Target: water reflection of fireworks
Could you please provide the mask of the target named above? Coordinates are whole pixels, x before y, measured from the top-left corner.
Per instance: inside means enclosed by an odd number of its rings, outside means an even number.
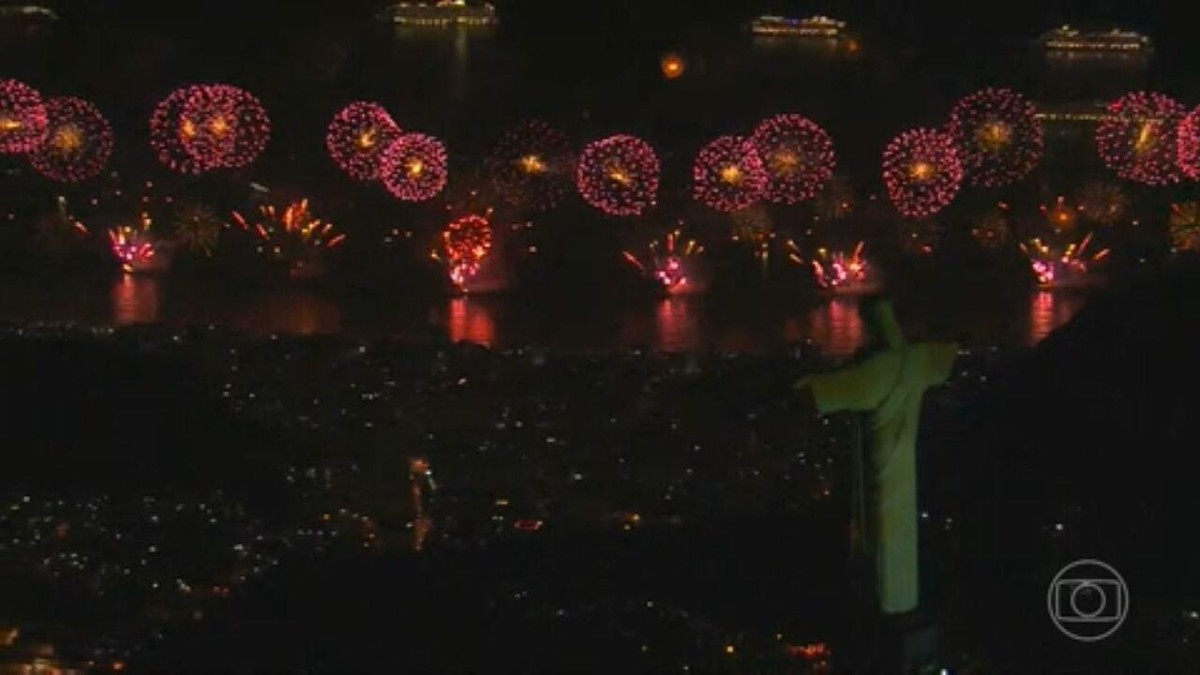
[[[652,240],[648,245],[644,254],[637,255],[629,251],[623,251],[624,258],[645,276],[659,283],[666,292],[674,294],[698,289],[694,275],[693,260],[705,250],[693,239],[683,240],[679,229],[669,233],[661,239]]]
[[[1031,267],[1041,287],[1046,288],[1061,287],[1086,284],[1094,280],[1094,268],[1108,257],[1110,250],[1106,248],[1094,253],[1088,252],[1093,236],[1089,234],[1080,241],[1071,243],[1062,249],[1049,245],[1039,238],[1021,244],[1021,248],[1030,261]]]

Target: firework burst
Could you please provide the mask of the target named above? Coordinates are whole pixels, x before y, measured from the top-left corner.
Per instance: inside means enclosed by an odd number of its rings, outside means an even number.
[[[580,194],[589,205],[614,216],[633,216],[640,215],[655,204],[660,181],[660,162],[652,146],[642,139],[627,135],[616,135],[589,143],[582,151],[577,168],[576,181]]]
[[[1107,258],[1110,252],[1107,248],[1090,254],[1088,250],[1093,237],[1090,233],[1080,241],[1071,243],[1062,249],[1050,245],[1038,238],[1021,244],[1021,248],[1030,261],[1031,268],[1040,286],[1044,288],[1060,287],[1084,284],[1090,281],[1095,267]]]
[[[380,177],[388,191],[400,200],[417,202],[430,200],[444,189],[448,178],[448,159],[445,145],[434,137],[417,133],[400,135],[385,151],[381,162]]]
[[[765,263],[769,259],[771,244],[775,237],[772,221],[769,213],[766,208],[761,205],[757,205],[731,213],[732,226],[731,237],[732,241],[743,244],[751,248],[755,256]]]
[[[213,254],[219,242],[224,223],[214,210],[202,205],[188,205],[181,207],[175,215],[174,230],[176,243],[186,250],[208,256]]]
[[[450,222],[442,232],[439,248],[431,252],[431,258],[445,266],[448,277],[460,292],[467,292],[471,282],[479,272],[485,259],[490,255],[493,243],[493,229],[490,222],[491,211],[481,214],[473,214],[460,217]]]
[[[45,136],[40,144],[29,153],[30,164],[40,174],[58,182],[78,182],[89,179],[99,174],[107,164],[111,156],[113,145],[113,133],[110,123],[93,104],[81,99],[69,97],[47,99],[45,106],[47,120]]]
[[[1173,252],[1200,252],[1200,206],[1195,201],[1182,203],[1172,204],[1168,223]]]
[[[153,232],[153,220],[145,212],[139,216],[137,225],[120,225],[109,230],[110,249],[124,273],[129,274],[148,272],[161,270],[167,263],[166,257],[158,239]]]
[[[270,120],[259,99],[249,92],[234,86],[220,84],[189,87],[178,119],[178,132],[185,150],[201,165],[210,168],[238,169],[251,164],[265,149],[270,137]]]
[[[326,147],[331,158],[341,169],[356,180],[371,181],[379,179],[385,151],[403,132],[387,111],[378,103],[358,101],[346,106],[335,114],[327,129],[326,138]]]
[[[996,212],[990,212],[981,216],[974,226],[971,231],[972,237],[983,247],[989,249],[997,249],[1002,247],[1008,242],[1009,234],[1009,227],[1003,215]]]
[[[1186,175],[1194,180],[1200,180],[1200,107],[1197,107],[1183,117],[1178,127],[1177,150],[1177,163],[1179,167]]]
[[[855,196],[853,187],[847,179],[840,177],[833,177],[818,195],[814,204],[816,214],[818,218],[829,221],[842,221],[852,215],[855,207]]]
[[[836,165],[836,156],[832,138],[820,125],[800,115],[782,114],[764,120],[754,130],[752,140],[764,164],[768,177],[766,196],[773,203],[792,204],[812,199],[832,176]]]
[[[824,247],[818,248],[810,260],[803,256],[800,247],[792,240],[788,240],[787,247],[790,261],[798,265],[810,267],[816,284],[823,290],[840,293],[860,293],[871,292],[879,287],[873,270],[864,254],[865,242],[860,241],[851,251],[832,251]]]
[[[199,175],[214,167],[206,163],[202,157],[195,156],[188,150],[183,123],[183,113],[189,98],[198,89],[192,85],[174,90],[158,103],[151,115],[150,122],[150,143],[159,161],[169,168],[183,174]]]
[[[258,252],[274,262],[286,265],[290,276],[297,277],[321,274],[324,252],[342,245],[347,235],[338,232],[332,223],[325,222],[313,216],[307,198],[291,203],[281,209],[271,205],[264,205],[259,208],[256,220],[252,222],[238,211],[232,214],[234,224],[259,238]]]
[[[947,132],[953,137],[963,166],[965,180],[970,184],[988,187],[998,187],[1012,183],[1024,177],[1036,166],[1042,155],[1044,147],[1043,131],[1032,103],[1022,95],[1009,89],[988,88],[967,96],[956,103],[952,109]]]
[[[1052,204],[1040,206],[1040,210],[1053,230],[1060,233],[1074,230],[1077,224],[1077,216],[1080,209],[1069,204],[1063,196],[1059,196]]]
[[[705,251],[694,239],[682,239],[680,230],[676,229],[660,239],[652,240],[641,255],[628,251],[623,252],[624,259],[635,267],[646,277],[654,280],[669,294],[679,294],[695,289],[696,285],[693,275],[694,259]]]
[[[0,154],[24,154],[37,148],[44,138],[48,121],[48,114],[41,95],[38,91],[20,81],[9,79],[0,79]]]
[[[1129,207],[1129,199],[1119,186],[1109,183],[1096,181],[1086,185],[1081,192],[1079,199],[1079,211],[1084,218],[1092,222],[1102,225],[1112,225],[1118,222],[1125,214]]]
[[[1104,163],[1121,178],[1153,186],[1163,186],[1178,183],[1182,177],[1177,149],[1179,127],[1187,112],[1182,104],[1160,93],[1150,92],[1135,92],[1113,101],[1107,108],[1108,118],[1099,125],[1096,132],[1097,149]]]
[[[963,172],[952,138],[946,134],[928,129],[913,129],[900,134],[887,145],[883,157],[883,178],[890,199],[900,213],[906,217],[921,218],[935,214],[952,202],[961,187]]]
[[[733,212],[747,208],[764,196],[768,180],[767,174],[756,148],[748,139],[734,136],[722,136],[709,143],[700,150],[693,165],[693,193],[696,200],[718,211]]]
[[[557,206],[570,191],[575,170],[575,152],[569,139],[563,132],[541,121],[534,120],[523,123],[503,136],[486,163],[486,170],[494,186],[503,199],[511,205],[533,211],[545,211]]]

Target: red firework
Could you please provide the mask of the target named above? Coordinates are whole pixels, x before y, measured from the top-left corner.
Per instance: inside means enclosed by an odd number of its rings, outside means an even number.
[[[775,203],[792,204],[813,198],[832,176],[836,165],[834,145],[830,135],[818,124],[800,115],[784,114],[766,119],[756,127],[752,139],[764,164],[768,178],[766,197]]]
[[[660,162],[652,146],[642,139],[628,135],[616,135],[589,143],[581,152],[576,177],[576,183],[582,197],[591,206],[614,216],[637,216],[655,204],[659,185]]]
[[[0,154],[23,154],[34,150],[40,143],[45,135],[47,124],[47,112],[40,93],[20,81],[4,78],[0,83]]]
[[[1178,126],[1178,154],[1177,161],[1180,169],[1189,177],[1195,180],[1200,180],[1200,107],[1197,107],[1185,116]]]
[[[1109,104],[1107,109],[1108,117],[1098,126],[1096,134],[1097,149],[1105,164],[1122,178],[1152,186],[1163,186],[1177,183],[1184,177],[1178,163],[1177,146],[1179,127],[1187,112],[1182,104],[1160,93],[1150,92],[1135,92],[1124,96]]]
[[[200,88],[196,86],[187,86],[175,90],[157,104],[150,118],[150,143],[160,161],[169,168],[180,173],[198,175],[215,167],[189,151],[184,136],[183,113],[189,98]]]
[[[432,198],[442,191],[448,180],[447,153],[442,142],[432,136],[416,133],[400,135],[386,150],[382,158],[380,176],[387,190],[399,199],[406,201],[424,201]]]
[[[1036,166],[1042,155],[1044,147],[1043,129],[1035,116],[1036,110],[1032,103],[1022,95],[1009,89],[987,88],[961,99],[953,106],[947,131],[955,140],[966,179],[970,184],[988,187],[997,187],[1009,184],[1023,178]]]
[[[430,254],[433,259],[445,265],[451,282],[461,291],[466,291],[471,280],[478,274],[483,262],[490,253],[492,246],[493,234],[489,219],[490,213],[482,215],[467,215],[451,221],[442,233],[439,248]]]
[[[213,168],[237,169],[249,165],[263,152],[270,138],[270,120],[260,101],[253,94],[234,86],[220,84],[191,87],[180,114],[179,131],[185,150],[201,164]]]
[[[913,129],[900,134],[886,146],[883,156],[883,178],[889,197],[899,212],[905,216],[918,218],[933,215],[953,201],[963,181],[963,169],[951,136],[931,129]]]
[[[384,152],[403,133],[383,106],[372,102],[356,101],[341,109],[334,117],[328,127],[326,137],[326,146],[330,156],[339,167],[356,180],[370,181],[379,179]]]
[[[659,283],[667,293],[676,294],[691,290],[696,285],[691,277],[693,259],[703,253],[704,249],[694,239],[682,240],[681,230],[677,229],[666,234],[661,240],[657,239],[651,241],[641,256],[629,251],[623,251],[624,259],[635,267],[645,276]]]
[[[754,144],[744,137],[724,136],[716,139],[700,150],[693,165],[694,195],[697,200],[719,211],[732,212],[747,208],[763,197],[768,183],[767,172]]]
[[[536,211],[547,210],[557,205],[568,193],[575,166],[574,150],[566,134],[543,122],[534,120],[526,122],[504,135],[487,161],[487,172],[500,195],[510,204]]]
[[[53,180],[64,182],[78,182],[94,177],[102,171],[110,159],[113,145],[113,131],[108,121],[94,105],[85,100],[69,97],[48,99],[45,104],[48,120],[46,134],[41,144],[29,154],[30,165],[39,173]]]

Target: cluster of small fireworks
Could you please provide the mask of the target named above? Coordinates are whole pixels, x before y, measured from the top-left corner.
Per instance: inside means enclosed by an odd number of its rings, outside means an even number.
[[[1070,244],[1060,250],[1037,238],[1027,243],[1022,243],[1021,248],[1030,261],[1032,269],[1040,285],[1047,288],[1086,281],[1095,265],[1107,258],[1110,252],[1107,248],[1092,254],[1087,251],[1093,236],[1089,234],[1081,240]]]
[[[768,200],[781,204],[792,204],[812,199],[832,176],[836,165],[836,156],[832,139],[826,130],[808,118],[794,114],[780,114],[762,121],[754,130],[752,140],[765,167],[768,179],[765,195]]]
[[[997,187],[1010,184],[1026,176],[1039,163],[1044,147],[1044,137],[1041,125],[1035,117],[1036,111],[1034,105],[1022,95],[1009,89],[987,88],[960,99],[951,110],[948,132],[954,139],[963,168],[965,180],[970,184],[988,187]]]
[[[252,223],[238,211],[232,214],[234,222],[244,230],[256,235],[260,240],[258,251],[273,260],[287,264],[292,275],[300,275],[319,268],[321,255],[324,251],[337,247],[345,241],[346,235],[337,232],[333,224],[325,222],[313,216],[307,199],[302,199],[279,209],[272,205],[264,205],[259,208],[258,219]]]
[[[388,146],[383,155],[380,166],[380,177],[387,190],[394,196],[403,201],[423,201],[433,198],[445,187],[448,177],[448,160],[446,148],[440,140],[428,135],[417,133],[408,133],[400,136]]]
[[[533,120],[523,123],[503,136],[486,162],[486,170],[496,190],[505,201],[514,206],[532,211],[545,211],[557,206],[569,192],[573,181],[576,161],[574,148],[566,134],[544,122]]]
[[[1009,229],[1006,220],[1000,213],[990,212],[980,217],[971,232],[973,238],[984,248],[994,249],[1002,247],[1008,241]]]
[[[816,282],[821,289],[840,292],[863,291],[873,288],[871,268],[864,254],[865,242],[860,241],[851,251],[832,251],[824,247],[818,248],[811,260],[807,260],[793,240],[788,240],[787,245],[790,260],[799,265],[806,265],[811,268]]]
[[[354,179],[364,181],[379,180],[384,152],[403,132],[383,106],[375,102],[356,101],[339,110],[334,116],[328,127],[325,142],[330,156],[339,167]]]
[[[704,249],[694,239],[682,240],[681,231],[677,229],[669,233],[661,239],[652,240],[646,247],[645,253],[638,255],[628,251],[623,252],[624,258],[644,275],[660,284],[667,293],[682,293],[690,288],[691,281],[691,259],[702,253]]]
[[[442,232],[439,248],[431,253],[431,258],[445,265],[450,281],[461,291],[467,291],[470,283],[478,273],[484,261],[491,252],[493,235],[490,219],[491,211],[479,215],[473,214],[460,217],[450,222]]]
[[[217,247],[224,222],[219,218],[214,210],[202,205],[189,205],[182,208],[177,212],[174,225],[175,233],[175,241],[185,249],[193,252],[211,256]]]
[[[660,165],[658,157],[651,145],[642,139],[628,135],[615,135],[589,143],[582,150],[576,171],[576,184],[583,199],[590,205],[613,216],[638,216],[656,203],[660,177]]]
[[[1096,132],[1097,149],[1104,163],[1121,178],[1153,186],[1163,186],[1178,183],[1183,175],[1180,166],[1179,143],[1179,127],[1187,112],[1183,105],[1164,94],[1153,92],[1133,92],[1118,99],[1107,105],[1108,118],[1099,125]]]
[[[1200,107],[1197,107],[1183,117],[1178,126],[1177,153],[1177,162],[1179,167],[1186,175],[1194,180],[1200,180]]]
[[[158,266],[159,246],[157,239],[152,233],[153,221],[147,213],[141,213],[137,225],[121,225],[109,230],[110,247],[113,254],[120,264],[123,271],[127,274],[152,270]]]
[[[1059,196],[1053,204],[1040,206],[1040,210],[1046,218],[1049,225],[1056,232],[1064,232],[1073,230],[1076,226],[1079,209],[1068,204],[1063,196]]]
[[[173,91],[156,106],[150,118],[150,143],[162,163],[177,172],[196,175],[217,169],[237,169],[249,165],[263,152],[270,138],[270,120],[260,101],[253,94],[232,85],[188,85]]]
[[[60,182],[78,182],[89,179],[101,173],[111,157],[113,146],[113,131],[108,121],[94,105],[82,99],[70,97],[49,98],[45,105],[47,116],[46,133],[41,143],[29,153],[30,164],[41,175]]]
[[[768,181],[768,176],[756,147],[749,139],[735,136],[722,136],[705,145],[698,154],[693,165],[693,193],[696,200],[718,211],[733,212],[747,208],[764,196]]]
[[[1129,199],[1119,186],[1109,183],[1096,181],[1087,184],[1081,192],[1079,200],[1079,211],[1087,220],[1102,225],[1113,225],[1121,219],[1129,207]]]
[[[37,148],[44,138],[48,121],[47,111],[41,95],[37,90],[20,81],[4,78],[0,83],[0,154],[22,154],[30,152]]]
[[[935,214],[952,202],[961,187],[963,176],[963,169],[952,137],[938,131],[927,129],[914,129],[901,133],[888,144],[883,155],[883,178],[890,199],[900,213],[908,217],[921,218]]]
[[[1200,206],[1195,201],[1182,203],[1172,204],[1168,223],[1173,252],[1187,251],[1192,252],[1200,252]]]

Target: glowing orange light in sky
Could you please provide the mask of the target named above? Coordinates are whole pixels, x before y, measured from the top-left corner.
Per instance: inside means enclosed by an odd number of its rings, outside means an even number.
[[[919,181],[926,181],[932,178],[936,172],[935,167],[930,163],[923,161],[918,161],[913,164],[910,171],[912,178]]]
[[[59,150],[64,151],[70,151],[78,149],[83,143],[83,136],[80,130],[76,127],[72,125],[67,125],[56,130],[52,140],[53,146]]]
[[[669,79],[675,79],[681,76],[685,70],[685,63],[681,56],[674,54],[669,54],[664,56],[661,62],[661,68],[664,76]]]
[[[538,174],[543,173],[546,169],[544,162],[536,155],[531,154],[520,158],[519,163],[523,171],[532,174]]]
[[[720,174],[722,181],[731,184],[736,184],[740,183],[742,176],[741,170],[735,165],[730,165],[720,169]]]

